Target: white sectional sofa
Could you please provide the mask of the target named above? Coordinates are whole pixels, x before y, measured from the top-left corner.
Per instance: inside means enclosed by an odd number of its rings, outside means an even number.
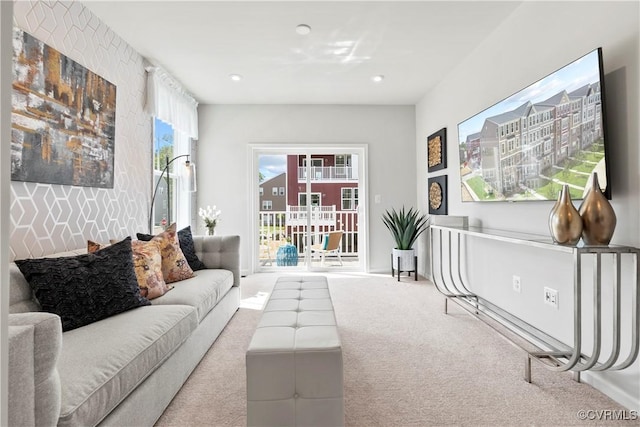
[[[10,267],[10,282],[9,373],[9,425],[112,426],[152,426],[237,310],[240,302],[239,236],[193,236],[197,257],[205,264],[206,268],[195,272],[195,277],[174,283],[175,288],[164,295],[151,301],[151,305],[136,308],[63,333],[59,316],[41,311],[23,274],[14,263]]]

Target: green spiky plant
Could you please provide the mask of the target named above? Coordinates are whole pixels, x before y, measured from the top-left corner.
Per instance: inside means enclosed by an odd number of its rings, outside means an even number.
[[[419,235],[427,229],[429,224],[429,218],[425,215],[420,213],[417,209],[410,208],[407,212],[403,206],[401,210],[397,211],[393,209],[385,211],[382,218],[385,225],[391,232],[396,242],[396,249],[403,250],[408,250],[412,248]]]

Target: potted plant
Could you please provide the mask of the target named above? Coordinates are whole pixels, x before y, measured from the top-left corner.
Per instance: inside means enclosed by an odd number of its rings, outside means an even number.
[[[421,233],[427,229],[429,224],[429,217],[420,213],[417,209],[411,208],[406,211],[403,205],[401,210],[397,211],[393,209],[385,211],[382,218],[385,225],[391,232],[396,243],[396,247],[392,252],[392,263],[393,269],[401,270],[398,265],[398,260],[400,260],[400,266],[402,271],[415,271],[415,252],[413,245]]]

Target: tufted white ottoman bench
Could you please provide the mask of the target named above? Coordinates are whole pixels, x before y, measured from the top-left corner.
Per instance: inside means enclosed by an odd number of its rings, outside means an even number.
[[[246,353],[247,399],[247,426],[344,426],[343,385],[343,370],[342,351],[326,277],[322,276],[288,276],[278,278]]]

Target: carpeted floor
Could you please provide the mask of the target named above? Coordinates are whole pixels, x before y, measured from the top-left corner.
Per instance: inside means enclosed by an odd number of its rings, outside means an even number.
[[[327,274],[343,346],[345,407],[346,426],[536,426],[607,425],[640,426],[640,420],[607,421],[579,420],[579,411],[622,410],[620,406],[590,386],[573,381],[569,374],[552,372],[534,363],[531,385],[523,380],[524,354],[496,333],[451,303],[449,315],[443,314],[443,298],[428,281],[403,278],[400,284],[389,276],[353,274],[349,275]],[[259,310],[279,274],[254,274],[241,280],[243,305],[231,321],[157,423],[157,427],[170,426],[246,426],[245,352],[261,314]],[[626,418],[633,418],[634,413],[626,410]]]

